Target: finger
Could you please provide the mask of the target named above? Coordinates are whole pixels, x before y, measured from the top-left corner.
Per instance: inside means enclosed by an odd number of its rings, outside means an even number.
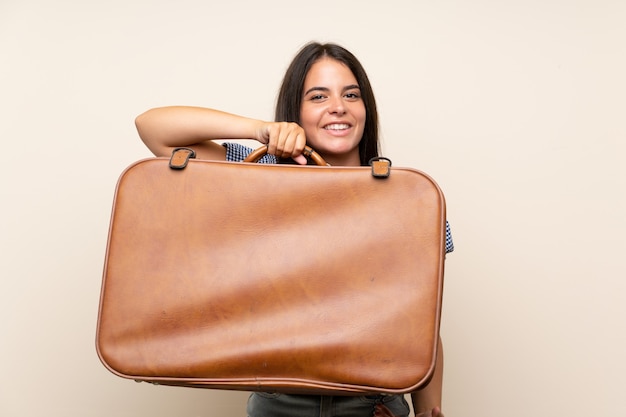
[[[287,157],[290,155],[285,155],[285,147],[289,137],[289,126],[284,123],[279,123],[277,131],[275,135],[276,151],[275,155],[279,157]]]
[[[297,137],[299,133],[297,129],[292,125],[287,125],[281,130],[281,134],[279,139],[279,143],[277,151],[282,154],[280,156],[284,158],[295,156],[294,149],[296,145],[297,141]]]
[[[299,163],[306,163],[306,158],[299,158],[306,144],[306,139],[304,131],[298,124],[282,122],[275,125],[270,139],[273,144],[275,144],[275,155],[284,158],[292,158]]]
[[[435,407],[431,410],[425,411],[421,413],[416,413],[416,417],[444,417],[444,416],[439,407]]]
[[[306,138],[303,130],[298,126],[297,130],[290,136],[285,144],[284,157],[290,157],[299,164],[303,165],[307,164],[307,158],[302,154],[304,149],[306,145]]]
[[[395,417],[391,410],[383,404],[377,404],[375,408],[374,416],[378,417]]]
[[[307,158],[303,155],[302,154],[292,158],[294,161],[300,165],[306,165],[308,162]]]

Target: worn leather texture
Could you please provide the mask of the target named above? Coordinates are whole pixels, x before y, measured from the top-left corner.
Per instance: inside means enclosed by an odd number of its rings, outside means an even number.
[[[374,178],[370,167],[332,167],[259,164],[190,160],[184,169],[170,169],[167,158],[151,158],[134,163],[122,173],[115,192],[104,269],[97,330],[97,352],[106,368],[121,377],[162,384],[225,389],[338,394],[403,393],[412,391],[426,383],[432,375],[436,355],[442,296],[445,243],[445,202],[438,185],[427,175],[414,169],[393,167],[388,178]]]

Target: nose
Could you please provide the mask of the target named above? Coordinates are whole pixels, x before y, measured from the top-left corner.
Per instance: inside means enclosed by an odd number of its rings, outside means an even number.
[[[346,113],[345,106],[345,105],[341,97],[337,97],[339,98],[332,98],[329,102],[329,106],[328,110],[330,114],[337,114],[342,115]]]

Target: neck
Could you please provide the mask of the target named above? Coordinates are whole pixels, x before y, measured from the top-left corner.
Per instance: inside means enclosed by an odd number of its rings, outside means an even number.
[[[333,154],[327,155],[329,154],[320,154],[329,165],[334,166],[361,166],[359,152],[352,152],[350,153],[341,155]]]

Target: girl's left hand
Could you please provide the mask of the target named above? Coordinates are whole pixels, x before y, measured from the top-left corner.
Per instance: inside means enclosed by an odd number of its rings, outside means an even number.
[[[374,412],[374,416],[377,417],[395,417],[391,410],[383,404],[377,404],[375,407]]]
[[[383,404],[378,404],[375,406],[374,415],[376,417],[395,417],[391,410]],[[441,411],[437,406],[431,410],[417,415],[415,417],[445,417]]]

